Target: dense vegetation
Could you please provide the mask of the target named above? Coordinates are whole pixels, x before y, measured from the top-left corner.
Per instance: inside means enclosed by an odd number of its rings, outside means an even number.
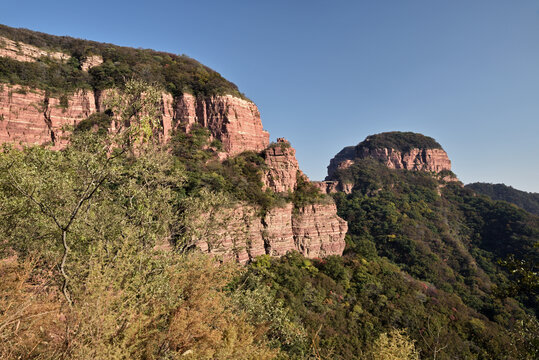
[[[194,127],[189,134],[177,133],[166,149],[157,140],[159,123],[155,117],[158,90],[135,78],[156,84],[176,94],[185,91],[204,96],[222,93],[237,93],[237,88],[206,67],[187,57],[54,36],[1,26],[0,36],[72,55],[65,64],[47,59],[28,64],[0,58],[0,80],[65,94],[77,88],[100,89],[120,86],[113,108],[118,127],[110,132],[111,114],[95,114],[78,125],[66,149],[54,152],[45,147],[13,148],[6,145],[0,153],[0,358],[71,359],[531,359],[539,358],[539,278],[539,218],[505,202],[496,201],[429,173],[392,170],[375,160],[364,159],[336,172],[335,179],[354,184],[352,194],[334,194],[340,216],[350,223],[345,256],[309,260],[294,252],[279,259],[262,256],[244,268],[231,263],[216,266],[216,260],[193,251],[196,240],[213,241],[227,221],[199,222],[209,213],[218,214],[241,203],[259,209],[258,217],[272,207],[291,201],[298,207],[325,200],[314,186],[300,176],[296,191],[281,195],[263,189],[264,153],[246,152],[223,162],[218,161],[219,141],[211,142],[207,129]],[[395,132],[369,137],[361,146],[391,147],[405,152],[411,148],[441,148],[434,139],[418,134]],[[80,65],[87,56],[101,54],[106,62],[85,74]]]
[[[23,29],[18,29],[0,25],[0,35],[14,41],[29,44],[46,50],[63,52],[72,57],[68,61],[62,62],[43,57],[39,62],[21,62],[6,58],[0,58],[0,82],[5,82],[43,89],[56,94],[70,93],[79,88],[102,90],[108,88],[123,87],[127,79],[138,79],[158,85],[175,95],[185,92],[203,96],[226,94],[242,96],[236,85],[223,78],[220,74],[186,55],[177,55],[145,49],[137,49],[62,36],[56,36]],[[103,58],[103,64],[92,68],[87,72],[81,70],[81,64],[91,55],[97,55]]]
[[[480,183],[478,182],[466,185],[467,188],[471,189],[480,194],[488,196],[493,199],[506,201],[514,204],[533,214],[539,215],[539,193],[532,193],[518,190],[504,184],[500,184]]]
[[[141,99],[131,93],[141,90],[140,83],[130,82],[113,112],[131,126],[118,128],[116,134],[106,130],[111,120],[108,114],[94,114],[75,129],[69,147],[59,152],[36,146],[21,150],[5,147],[0,156],[0,276],[0,355],[4,358],[87,358],[300,359],[429,359],[478,358],[536,359],[539,346],[536,312],[538,305],[538,218],[504,202],[497,202],[427,173],[391,170],[374,160],[364,159],[336,174],[355,184],[351,194],[335,194],[340,215],[350,223],[345,256],[309,260],[294,252],[276,260],[263,255],[244,269],[232,264],[215,267],[214,260],[191,251],[197,238],[211,242],[222,222],[199,226],[202,214],[221,211],[242,201],[263,210],[293,200],[299,207],[311,201],[322,201],[319,192],[301,178],[293,194],[278,194],[262,190],[261,175],[265,168],[263,154],[247,152],[223,162],[216,161],[220,143],[209,141],[207,129],[195,128],[188,134],[177,133],[166,150],[153,140],[155,122],[131,113],[132,101],[143,101],[137,105],[147,115],[156,104],[151,94]]]
[[[539,303],[539,280],[537,276],[539,255],[539,218],[507,204],[481,197],[455,183],[445,183],[428,173],[391,170],[374,160],[363,159],[350,168],[337,172],[355,184],[352,194],[339,193],[335,195],[340,216],[347,220],[350,226],[344,258],[332,257],[321,260],[308,260],[294,253],[280,259],[258,259],[251,267],[243,283],[249,284],[249,276],[262,277],[267,290],[287,304],[313,339],[320,358],[335,359],[369,358],[378,339],[398,329],[406,332],[423,359],[535,359],[539,353],[539,327],[536,316]],[[309,348],[291,347],[286,351],[300,358]]]
[[[428,149],[442,149],[441,145],[432,138],[418,133],[410,132],[403,132],[396,131],[392,132],[387,132],[369,136],[357,146],[360,148],[365,147],[369,149],[390,148],[403,152],[406,152],[413,148]]]

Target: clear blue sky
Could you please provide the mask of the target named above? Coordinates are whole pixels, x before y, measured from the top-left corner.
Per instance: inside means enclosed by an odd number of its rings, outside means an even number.
[[[539,0],[418,0],[320,1],[314,0],[230,1],[100,1],[83,2],[56,0],[51,2],[18,0],[0,2],[0,23],[60,35],[66,35],[128,46],[148,48],[188,55],[213,68],[232,81],[260,107],[264,126],[273,138],[286,137],[292,142],[303,170],[315,181],[324,178],[330,158],[344,146],[357,144],[369,134],[394,130],[420,132],[438,139],[453,161],[453,170],[465,183],[477,181],[502,182],[522,190],[539,192]]]

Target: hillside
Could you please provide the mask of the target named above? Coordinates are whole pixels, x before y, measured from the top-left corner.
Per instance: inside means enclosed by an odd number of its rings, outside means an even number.
[[[489,359],[518,358],[532,359],[537,355],[538,345],[536,312],[539,307],[539,282],[536,275],[539,256],[539,218],[513,206],[481,196],[453,181],[447,181],[432,172],[392,169],[376,158],[362,158],[347,167],[339,169],[332,177],[333,181],[345,181],[353,184],[349,193],[341,192],[334,193],[339,215],[349,223],[347,246],[343,257],[310,262],[292,256],[275,261],[262,270],[255,268],[252,272],[265,276],[280,297],[290,304],[311,331],[318,331],[320,351],[330,359],[353,359],[358,348],[367,349],[380,333],[388,333],[394,328],[405,329],[420,350],[421,357],[442,359],[467,358]],[[515,271],[511,264],[525,264],[526,272]],[[524,331],[519,327],[525,323],[528,328]]]
[[[492,199],[506,201],[514,204],[533,214],[539,215],[539,193],[532,193],[518,190],[504,184],[498,184],[482,183],[476,182],[478,183],[467,184],[466,187],[480,194],[488,196]]]
[[[435,139],[412,132],[392,132],[369,136],[357,145],[346,147],[329,162],[327,182],[312,183],[302,172],[291,144],[282,137],[270,144],[257,107],[218,73],[185,56],[124,47],[0,26],[0,317],[0,358],[71,359],[454,359],[536,359],[539,353],[538,293],[539,217],[505,202],[495,201],[463,186],[451,171],[451,159]]]

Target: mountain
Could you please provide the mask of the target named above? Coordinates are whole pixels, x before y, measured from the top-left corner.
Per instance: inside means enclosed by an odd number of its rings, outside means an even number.
[[[293,148],[286,141],[270,146],[269,133],[263,130],[258,107],[240,93],[237,87],[213,70],[186,56],[124,47],[67,37],[60,37],[31,31],[0,26],[0,142],[16,144],[47,144],[57,150],[67,146],[71,129],[83,127],[100,115],[113,113],[111,106],[115,99],[116,89],[125,91],[126,81],[131,78],[139,79],[159,89],[158,101],[160,126],[158,135],[163,143],[170,143],[175,134],[189,134],[194,128],[201,127],[208,131],[208,144],[218,141],[220,150],[216,157],[222,160],[250,152],[258,153],[266,170],[261,170],[260,191],[267,191],[287,197],[289,192],[294,193],[300,181],[309,181],[300,171]],[[306,203],[299,207],[284,198],[282,206],[275,206],[262,216],[258,204],[239,204],[230,216],[236,220],[230,222],[228,233],[237,234],[244,225],[249,229],[248,234],[233,242],[225,236],[217,240],[219,247],[208,247],[207,242],[200,242],[200,248],[245,262],[265,253],[279,256],[293,249],[312,257],[342,253],[347,225],[336,214],[336,209],[332,201]],[[111,128],[120,126],[113,121]]]
[[[450,160],[437,142],[421,134],[393,132],[370,136],[356,147],[346,147],[331,160],[327,181],[318,184],[323,188],[331,188],[340,216],[348,222],[347,245],[343,256],[307,263],[299,257],[289,256],[274,261],[262,270],[256,268],[251,271],[263,278],[303,321],[308,331],[316,332],[320,355],[335,359],[368,358],[368,352],[359,355],[356,349],[368,349],[380,333],[389,334],[393,328],[405,329],[423,358],[452,359],[469,359],[535,358],[539,348],[536,315],[539,303],[539,282],[536,275],[539,256],[539,218],[507,203],[494,201],[463,186],[450,171]],[[518,330],[526,322],[529,330]],[[523,342],[522,334],[531,336]]]
[[[479,194],[485,195],[495,200],[500,200],[512,203],[520,207],[533,214],[539,215],[539,194],[518,190],[504,184],[494,184],[475,182],[477,183],[467,184],[465,187],[471,189]]]
[[[312,182],[302,173],[291,144],[282,137],[272,144],[263,128],[258,108],[231,83],[211,69],[185,56],[118,46],[0,26],[0,278],[0,358],[86,359],[90,358],[175,359],[536,359],[539,352],[538,293],[539,217],[506,202],[496,201],[464,187],[451,171],[451,161],[441,145],[429,136],[408,132],[393,132],[371,135],[357,145],[344,148],[331,160],[325,182]]]

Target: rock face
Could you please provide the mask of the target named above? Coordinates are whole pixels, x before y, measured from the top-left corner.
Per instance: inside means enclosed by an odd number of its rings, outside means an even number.
[[[82,71],[87,71],[93,67],[101,65],[103,63],[103,59],[101,56],[93,55],[94,56],[89,56],[82,62],[81,67]]]
[[[328,194],[340,191],[351,194],[354,184],[349,182],[342,182],[338,172],[353,166],[358,160],[369,158],[375,159],[392,169],[401,169],[413,171],[428,171],[438,174],[443,171],[451,171],[451,163],[447,154],[435,140],[420,134],[407,132],[389,132],[370,136],[356,146],[349,146],[344,148],[331,159],[328,169],[328,175],[324,181],[314,183],[322,192]],[[441,175],[444,182],[459,181],[451,173]]]
[[[328,169],[328,175],[326,180],[334,180],[336,171],[340,169],[345,169],[353,165],[358,159],[371,158],[377,159],[383,163],[388,167],[394,169],[402,169],[416,171],[429,171],[438,173],[445,170],[451,171],[451,163],[446,152],[440,148],[412,148],[405,151],[389,148],[369,148],[361,143],[355,147],[346,147],[337,154],[330,162]]]
[[[338,217],[335,205],[331,203],[310,205],[296,210],[292,204],[270,210],[262,217],[256,215],[256,210],[251,206],[242,206],[232,210],[226,225],[222,229],[219,244],[209,244],[203,241],[197,244],[202,249],[213,254],[220,254],[225,259],[236,259],[244,264],[259,255],[281,256],[294,249],[309,257],[321,257],[329,255],[341,255],[345,245],[344,239],[347,229],[347,223]],[[269,147],[269,134],[263,130],[258,109],[254,103],[228,95],[204,98],[197,98],[187,93],[177,98],[167,93],[162,93],[162,110],[163,140],[168,141],[171,131],[188,131],[196,124],[209,128],[212,138],[222,141],[226,156],[233,156],[248,150],[262,152],[267,165],[263,178],[264,186],[276,192],[287,192],[295,190],[299,175],[308,180],[300,171],[294,150],[286,140],[280,138],[274,146]],[[48,96],[44,91],[25,89],[19,86],[1,85],[0,90],[0,143],[29,144],[52,144],[52,149],[61,149],[68,143],[62,128],[66,125],[74,126],[95,112],[105,110],[108,91],[92,91],[80,90],[69,97],[62,99]]]
[[[31,144],[53,143],[53,148],[60,148],[66,144],[62,128],[66,125],[75,125],[96,111],[94,93],[90,91],[80,90],[64,101],[58,98],[48,97],[44,91],[38,90],[26,90],[19,86],[0,85],[0,143]]]
[[[66,144],[61,138],[63,125],[75,125],[97,111],[104,111],[108,91],[95,91],[80,90],[64,99],[47,96],[44,91],[0,84],[0,142],[36,144],[53,143],[56,149]],[[246,100],[237,98],[230,95],[210,97],[201,99],[188,94],[176,99],[167,93],[162,93],[162,114],[163,138],[167,141],[171,130],[181,128],[187,131],[196,123],[209,129],[212,137],[223,142],[223,148],[228,156],[233,156],[247,150],[262,151],[269,145],[269,133],[263,130],[259,112],[256,105]]]
[[[380,160],[386,164],[390,168],[396,169],[415,170],[430,171],[438,173],[444,170],[451,170],[451,162],[448,157],[446,152],[442,149],[421,149],[415,148],[405,152],[401,152],[394,149],[376,149],[370,150],[367,148],[362,148],[358,157],[363,158],[372,157]]]
[[[269,133],[263,129],[257,106],[252,102],[229,95],[201,98],[188,94],[184,94],[174,101],[172,112],[172,128],[181,127],[188,131],[194,124],[198,124],[209,129],[212,137],[221,141],[224,149],[231,157],[247,150],[262,151],[269,145]]]
[[[16,42],[10,39],[4,37],[0,37],[0,57],[8,57],[18,61],[30,62],[34,62],[43,57],[49,57],[56,60],[60,60],[64,61],[70,58],[70,56],[64,53],[60,52],[55,52],[47,51],[43,49],[27,44],[19,42]]]
[[[319,188],[322,193],[327,194],[331,194],[339,192],[346,192],[344,193],[350,194],[352,190],[353,186],[353,184],[349,183],[345,183],[338,181],[315,181],[311,183],[313,184]]]
[[[294,191],[297,181],[299,166],[295,156],[295,150],[291,147],[289,142],[283,138],[278,138],[277,143],[266,149],[263,153],[267,167],[264,173],[263,179],[264,187],[272,190],[278,193]]]
[[[292,203],[285,206],[272,209],[262,218],[258,217],[254,208],[246,205],[229,210],[227,221],[228,226],[219,234],[217,243],[209,244],[203,240],[196,245],[204,251],[221,256],[224,261],[233,259],[245,264],[260,255],[280,256],[295,250],[310,258],[315,258],[333,255],[342,255],[345,246],[344,237],[348,228],[347,223],[336,215],[336,204],[318,204],[310,205],[294,210]]]

